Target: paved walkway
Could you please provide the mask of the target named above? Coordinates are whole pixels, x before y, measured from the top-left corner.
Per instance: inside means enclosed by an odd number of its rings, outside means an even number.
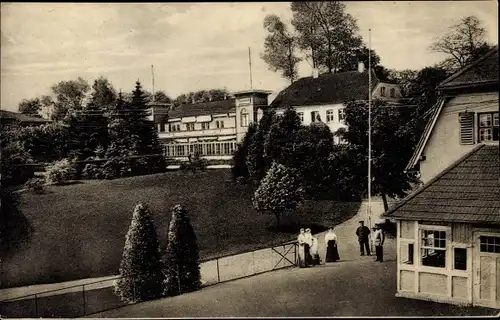
[[[395,239],[387,239],[385,249],[385,263],[374,262],[374,257],[360,257],[355,231],[360,217],[356,216],[336,227],[339,243],[340,262],[305,269],[295,268],[267,273],[206,288],[199,291],[178,296],[126,306],[118,309],[88,316],[109,318],[122,317],[275,317],[292,316],[296,317],[317,316],[435,316],[494,315],[499,311],[482,308],[466,308],[449,305],[395,297],[396,283]],[[324,239],[320,233],[320,253],[324,261]]]

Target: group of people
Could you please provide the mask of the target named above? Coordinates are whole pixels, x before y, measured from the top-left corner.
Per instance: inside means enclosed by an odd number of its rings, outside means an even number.
[[[297,239],[299,247],[298,257],[299,267],[303,268],[321,264],[321,260],[319,256],[318,247],[318,238],[312,235],[311,230],[302,228]],[[326,255],[325,259],[326,263],[335,262],[341,259],[340,258],[338,248],[338,238],[331,226],[325,235]],[[356,234],[359,244],[361,256],[367,255],[371,255],[369,239],[371,232],[369,228],[364,225],[364,221],[359,221],[360,225],[356,230]],[[376,251],[376,261],[383,262],[383,245],[386,237],[379,224],[376,224],[372,229],[373,233],[373,241]]]
[[[319,256],[318,247],[318,238],[312,235],[310,228],[305,229],[301,228],[298,238],[299,251],[298,255],[299,267],[303,268],[321,264],[321,260]],[[326,259],[326,263],[338,261],[340,259],[337,247],[337,237],[332,228],[331,227],[325,235],[325,242],[327,245]]]

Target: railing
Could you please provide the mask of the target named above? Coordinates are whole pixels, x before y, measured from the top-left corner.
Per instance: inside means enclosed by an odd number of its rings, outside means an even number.
[[[32,318],[45,317],[78,317],[118,308],[128,304],[122,301],[114,292],[114,282],[121,277],[117,276],[110,279],[33,294],[0,301],[0,317]],[[297,242],[293,241],[281,245],[221,256],[213,259],[203,260],[200,264],[201,281],[203,287],[247,277],[275,270],[297,266]]]

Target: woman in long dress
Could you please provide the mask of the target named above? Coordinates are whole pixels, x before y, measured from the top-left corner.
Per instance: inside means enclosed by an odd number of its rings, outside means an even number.
[[[305,231],[304,242],[306,243],[304,244],[305,250],[304,249],[305,253],[306,266],[311,266],[313,263],[313,259],[311,253],[311,247],[313,243],[313,237],[311,233],[311,229],[309,228],[308,227]]]
[[[312,260],[312,264],[315,265],[320,265],[320,259],[318,249],[318,238],[313,236],[312,237],[312,243],[310,251],[311,252]]]
[[[305,231],[302,227],[298,236],[298,259],[299,267],[302,268],[307,267],[307,261],[305,251]]]
[[[328,262],[335,262],[340,259],[338,251],[337,236],[333,230],[332,226],[325,235],[325,243],[327,247],[326,257],[325,261]]]

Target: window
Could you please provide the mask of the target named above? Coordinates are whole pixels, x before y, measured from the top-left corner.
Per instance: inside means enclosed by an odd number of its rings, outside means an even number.
[[[467,145],[474,144],[474,113],[472,112],[461,112],[460,114],[459,112],[460,132],[460,144]]]
[[[220,121],[216,121],[216,128],[219,128],[220,127],[219,122]]]
[[[240,115],[240,126],[243,127],[247,127],[249,123],[249,115],[246,109],[242,109]]]
[[[298,112],[297,114],[299,117],[302,124],[304,121],[304,113],[302,112]]]
[[[385,90],[386,88],[385,87],[381,87],[380,89],[380,93],[381,97],[385,97],[386,95]]]
[[[224,121],[220,121],[219,124],[220,122],[220,128],[224,128]]]
[[[499,141],[499,112],[492,112],[490,113],[482,113],[478,114],[479,128],[479,142],[488,141]]]
[[[454,248],[454,269],[457,270],[467,270],[467,249],[465,248]]]
[[[176,126],[176,130],[174,131],[181,131],[181,127],[180,124],[177,124]]]
[[[339,109],[338,114],[339,121],[345,121],[345,109],[343,108],[341,109]]]
[[[312,111],[311,114],[311,122],[314,122],[319,114],[319,112],[317,111]]]
[[[414,244],[412,243],[401,243],[401,253],[400,255],[401,259],[401,263],[404,264],[413,265],[414,263]]]
[[[209,123],[207,122],[202,122],[201,125],[202,130],[208,130],[209,128]]]
[[[421,230],[421,261],[423,266],[429,266],[434,267],[445,268],[446,262],[446,231],[430,230]]]
[[[172,130],[172,126],[170,123],[168,126],[168,131],[170,132],[174,131]]]
[[[395,98],[395,90],[396,89],[392,88],[390,90],[390,96],[391,98]]]
[[[189,131],[193,131],[195,130],[195,126],[194,123],[187,123],[186,126],[186,130]]]
[[[326,111],[326,120],[327,124],[329,122],[333,122],[334,120],[334,110],[331,109]]]
[[[500,237],[488,236],[480,236],[480,252],[491,253],[500,253]]]

